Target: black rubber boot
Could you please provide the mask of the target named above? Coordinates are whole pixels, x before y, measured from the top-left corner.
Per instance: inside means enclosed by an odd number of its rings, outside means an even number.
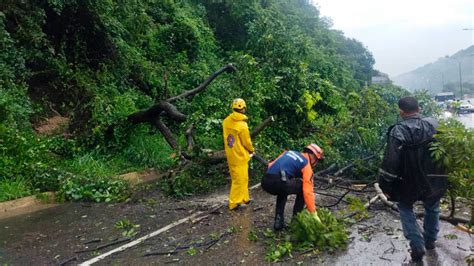
[[[435,249],[436,245],[435,247],[435,241],[426,241],[425,243],[425,247],[427,250],[431,250]]]
[[[276,214],[275,218],[274,229],[274,230],[279,231],[283,229],[284,227],[284,216],[280,214]]]
[[[411,252],[411,254],[412,262],[417,263],[421,262],[423,261],[423,257],[425,254],[425,250],[423,249],[413,249]]]

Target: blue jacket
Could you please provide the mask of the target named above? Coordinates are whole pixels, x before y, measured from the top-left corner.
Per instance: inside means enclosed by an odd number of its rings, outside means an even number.
[[[302,176],[302,169],[308,164],[308,160],[299,152],[290,150],[285,152],[278,158],[274,161],[272,165],[268,168],[267,173],[270,174],[280,174],[281,170],[285,171],[286,175],[291,178],[296,178],[294,177],[301,178]]]
[[[305,203],[307,208],[310,213],[316,212],[313,179],[313,171],[311,166],[309,160],[308,154],[290,150],[284,152],[276,159],[270,163],[266,173],[271,174],[280,175],[281,170],[285,171],[286,176],[290,178],[302,178],[302,190]]]

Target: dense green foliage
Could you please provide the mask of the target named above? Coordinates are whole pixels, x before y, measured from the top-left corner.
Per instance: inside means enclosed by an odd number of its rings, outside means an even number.
[[[331,30],[331,23],[319,15],[318,9],[305,0],[228,1],[166,0],[107,1],[73,0],[18,1],[8,0],[0,3],[0,153],[0,183],[15,180],[25,185],[22,191],[60,190],[67,199],[115,200],[123,197],[125,186],[111,177],[129,170],[137,170],[152,167],[162,170],[174,167],[177,159],[160,134],[148,125],[130,126],[126,117],[136,111],[150,107],[154,103],[194,87],[227,62],[233,62],[239,71],[221,76],[204,91],[189,100],[177,101],[176,106],[189,116],[184,124],[176,124],[169,120],[165,121],[176,136],[191,124],[195,124],[196,148],[222,149],[221,121],[229,112],[229,103],[235,96],[247,100],[251,128],[270,115],[276,115],[278,121],[254,140],[257,151],[268,158],[276,156],[282,149],[299,149],[309,142],[316,142],[325,149],[329,163],[340,163],[370,155],[379,150],[387,127],[396,120],[396,100],[407,92],[395,86],[367,86],[373,73],[374,58],[358,40],[346,38],[341,31]],[[38,136],[31,128],[56,112],[72,119],[65,134],[52,137]],[[187,195],[209,175],[204,169],[176,175],[166,185],[174,184],[170,194]],[[355,175],[370,178],[375,174],[374,168],[361,164],[353,170]],[[204,182],[203,189],[221,184],[222,179]],[[180,145],[184,146],[184,138],[178,137]]]
[[[323,208],[318,210],[318,215],[321,221],[316,221],[308,211],[304,210],[292,218],[288,231],[283,231],[276,233],[272,230],[268,228],[262,233],[266,240],[266,254],[265,259],[270,262],[277,262],[286,257],[292,257],[294,251],[302,251],[305,253],[311,251],[316,254],[322,251],[327,251],[332,252],[339,249],[345,248],[348,242],[348,233],[345,222],[337,220],[329,210]],[[248,235],[251,239],[258,240],[258,234],[253,233]]]
[[[322,208],[324,209],[318,209],[318,215],[322,221],[316,222],[309,212],[306,209],[295,216],[290,225],[291,234],[294,240],[308,246],[321,250],[327,250],[331,251],[346,246],[348,239],[348,233],[344,225],[335,218],[329,210]]]
[[[437,142],[433,143],[430,149],[435,159],[444,164],[448,172],[450,184],[449,191],[453,196],[460,196],[469,200],[471,205],[471,224],[474,224],[474,130],[465,128],[461,123],[453,119],[445,121],[441,124],[435,137]]]

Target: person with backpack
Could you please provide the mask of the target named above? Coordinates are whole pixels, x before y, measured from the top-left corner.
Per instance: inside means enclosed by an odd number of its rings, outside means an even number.
[[[381,189],[391,201],[397,202],[404,235],[409,240],[412,262],[418,262],[422,261],[426,249],[430,250],[435,248],[435,244],[439,230],[439,209],[440,200],[447,188],[447,177],[443,166],[434,162],[431,156],[429,148],[431,143],[435,141],[434,137],[438,123],[434,118],[421,118],[418,102],[414,97],[405,97],[400,99],[398,103],[399,111],[402,120],[389,128],[386,148],[382,164],[379,170],[378,181]],[[422,201],[424,208],[423,230],[418,226],[412,205],[417,201]]]
[[[246,120],[248,119],[246,115],[246,104],[244,100],[239,97],[232,102],[233,113],[226,117],[223,122],[223,137],[226,156],[231,177],[231,185],[229,199],[229,209],[234,210],[245,208],[250,201],[248,185],[249,178],[248,175],[248,162],[250,159],[250,155],[255,151],[252,144],[248,126]]]
[[[276,231],[283,229],[285,225],[284,220],[284,212],[288,194],[296,194],[296,198],[293,209],[293,216],[302,211],[305,205],[315,220],[320,221],[316,211],[313,178],[313,169],[316,165],[318,161],[324,159],[323,151],[317,144],[310,144],[304,148],[302,153],[290,150],[284,152],[278,157],[274,161],[270,162],[261,183],[262,189],[273,195],[277,195],[276,203],[276,207],[274,225]]]

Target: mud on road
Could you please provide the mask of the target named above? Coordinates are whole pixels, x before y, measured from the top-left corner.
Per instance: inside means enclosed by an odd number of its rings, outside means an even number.
[[[201,217],[182,224],[126,250],[109,256],[97,263],[97,265],[123,265],[174,264],[197,265],[222,264],[268,264],[265,257],[268,238],[264,237],[264,232],[273,226],[274,198],[258,188],[250,192],[255,202],[242,211],[229,211],[225,205],[227,190],[223,189],[210,195],[180,200],[165,198],[158,189],[142,192],[139,199],[126,203],[107,204],[69,203],[29,215],[0,220],[0,262],[15,265],[75,265],[125,244],[118,244],[95,250],[95,248],[124,238],[123,231],[114,226],[116,222],[126,219],[137,225],[135,239],[143,236],[199,211],[205,212]],[[397,215],[387,211],[382,205],[374,204],[369,212],[370,217],[349,227],[350,235],[350,242],[347,249],[333,253],[293,252],[293,257],[284,259],[283,264],[293,264],[297,263],[331,265],[379,265],[406,264],[410,261],[407,242],[403,236]],[[452,225],[442,222],[437,247],[434,252],[429,252],[425,258],[425,265],[465,265],[464,259],[473,252],[473,237],[456,229]],[[317,195],[317,203],[321,204],[334,202],[334,198]],[[285,218],[289,221],[294,198],[289,197]],[[215,209],[216,204],[224,204],[221,208]]]

